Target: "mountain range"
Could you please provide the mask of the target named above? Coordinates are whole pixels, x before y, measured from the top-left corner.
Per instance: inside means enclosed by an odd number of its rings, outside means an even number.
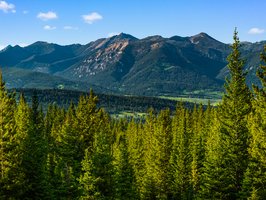
[[[25,47],[15,46],[9,46],[0,51],[0,65],[8,88],[53,88],[79,90],[88,90],[90,87],[99,92],[103,92],[153,96],[174,96],[186,91],[204,90],[221,91],[224,79],[228,74],[226,59],[230,52],[230,44],[226,44],[219,41],[204,33],[200,33],[194,36],[188,37],[175,36],[168,38],[164,38],[161,36],[152,36],[141,39],[136,38],[128,34],[122,33],[112,37],[99,39],[84,45],[76,44],[64,46],[45,42],[37,42]],[[244,69],[248,71],[247,82],[250,86],[252,82],[258,85],[258,81],[255,75],[260,62],[259,56],[266,42],[265,40],[257,43],[241,42],[241,51],[243,58],[246,60]]]

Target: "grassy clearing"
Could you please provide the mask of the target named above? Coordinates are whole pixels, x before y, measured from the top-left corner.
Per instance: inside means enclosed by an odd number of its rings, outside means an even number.
[[[187,97],[197,97],[209,99],[221,99],[223,95],[223,92],[221,91],[204,90],[203,90],[197,90],[193,91],[183,91],[183,94],[180,96],[184,96],[183,95]]]
[[[168,99],[176,101],[180,101],[189,102],[200,104],[201,103],[204,105],[208,105],[209,100],[210,102],[210,104],[214,106],[221,102],[223,92],[219,91],[203,90],[197,90],[193,91],[182,91],[184,92],[180,95],[176,97],[172,96],[159,96],[159,98]]]
[[[145,113],[139,112],[123,111],[115,114],[110,115],[114,118],[118,118],[116,119],[122,118],[126,118],[130,117],[131,119],[131,117],[136,118],[141,118],[145,116],[147,114]]]
[[[204,105],[208,105],[209,100],[210,102],[210,104],[214,106],[218,104],[221,100],[222,99],[214,99],[202,98],[186,97],[183,96],[179,97],[172,97],[160,96],[160,98],[168,99],[177,101],[181,101],[195,103],[199,104],[202,103]]]

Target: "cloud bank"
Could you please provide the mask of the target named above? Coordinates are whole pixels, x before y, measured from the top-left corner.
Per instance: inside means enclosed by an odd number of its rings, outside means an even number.
[[[58,17],[56,13],[51,11],[50,11],[46,13],[40,12],[37,16],[37,18],[42,19],[40,20],[46,21],[54,19],[57,19]]]
[[[10,4],[5,1],[0,1],[0,10],[1,10],[6,13],[10,12],[15,13],[16,12],[15,7],[15,5],[14,4]]]
[[[54,26],[45,25],[43,28],[45,30],[55,30],[57,28]]]
[[[102,17],[99,13],[95,12],[93,12],[91,13],[86,15],[82,15],[82,17],[85,23],[92,24],[96,21],[102,20],[103,19],[103,15]]]
[[[266,31],[264,29],[256,28],[252,28],[247,32],[250,34],[262,34]]]

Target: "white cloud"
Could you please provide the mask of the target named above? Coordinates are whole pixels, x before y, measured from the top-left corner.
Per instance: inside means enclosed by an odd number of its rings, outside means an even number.
[[[264,29],[256,28],[252,28],[247,32],[250,34],[262,34],[266,31]]]
[[[67,26],[62,27],[66,30],[78,30],[78,27],[68,26]]]
[[[25,10],[21,13],[26,14],[30,13],[28,12],[30,11]]]
[[[4,47],[5,49],[7,45],[4,45],[0,44],[0,51],[4,49]]]
[[[55,30],[57,28],[54,26],[45,25],[43,28],[45,30]]]
[[[96,12],[92,12],[92,13],[86,15],[82,15],[82,17],[85,23],[91,24],[95,22],[96,21],[103,19],[103,18],[100,14]]]
[[[121,34],[117,32],[111,32],[110,34],[109,32],[107,36],[110,37]]]
[[[14,4],[10,4],[5,1],[0,1],[0,10],[1,10],[6,13],[10,12],[15,13],[16,12],[15,7],[15,5]]]
[[[40,12],[37,16],[37,18],[38,18],[44,21],[52,20],[53,19],[57,19],[58,17],[56,13],[54,12],[50,11],[46,13],[44,13]]]

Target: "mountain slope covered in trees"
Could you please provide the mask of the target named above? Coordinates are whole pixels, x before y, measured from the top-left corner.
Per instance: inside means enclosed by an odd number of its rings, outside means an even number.
[[[32,87],[45,88],[57,88],[74,89],[86,91],[91,87],[96,91],[126,94],[157,96],[175,96],[185,91],[208,90],[221,91],[225,76],[229,74],[228,73],[226,58],[230,52],[230,45],[219,42],[205,33],[201,33],[190,37],[182,37],[176,36],[168,38],[164,38],[160,36],[151,36],[143,39],[139,39],[127,34],[122,33],[119,35],[108,38],[103,38],[89,43],[85,45],[80,45],[76,44],[64,46],[42,42],[37,42],[26,47],[9,46],[0,52],[0,66],[4,67],[3,72],[8,88],[28,88]],[[259,54],[265,43],[265,42],[251,43],[245,42],[241,43],[240,49],[242,56],[246,58],[244,69],[248,71],[247,82],[250,87],[251,83],[260,84],[255,77],[257,66],[259,66]],[[13,73],[19,70],[20,73]],[[18,78],[18,82],[13,80]]]
[[[163,109],[169,108],[173,112],[178,102],[179,101],[161,98],[140,96],[126,96],[107,94],[99,93],[95,93],[99,100],[97,106],[98,107],[103,109],[107,112],[112,115],[117,115],[120,113],[130,113],[138,115],[138,113],[146,113],[148,109],[153,108],[157,112]],[[46,112],[50,104],[55,104],[62,108],[68,108],[71,103],[78,104],[81,95],[85,96],[88,95],[88,92],[84,92],[72,90],[52,89],[17,89],[15,90],[10,90],[9,93],[15,92],[17,102],[19,99],[19,94],[23,93],[27,103],[31,103],[31,98],[34,93],[36,94],[43,109]],[[184,106],[187,108],[193,108],[194,103],[184,102]]]

